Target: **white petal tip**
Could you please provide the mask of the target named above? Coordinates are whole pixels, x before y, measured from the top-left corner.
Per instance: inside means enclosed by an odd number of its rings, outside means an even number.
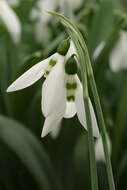
[[[99,138],[100,136],[99,131],[97,131],[97,132],[93,134],[95,138]]]
[[[6,92],[9,93],[7,92],[12,92],[11,88],[7,88]]]
[[[14,88],[12,85],[8,87],[6,91],[7,92],[11,92],[16,91],[21,89],[18,89]]]
[[[41,137],[42,138],[43,138],[48,134],[43,130],[42,130]]]

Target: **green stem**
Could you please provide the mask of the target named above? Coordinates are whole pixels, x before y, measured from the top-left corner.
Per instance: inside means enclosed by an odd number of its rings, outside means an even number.
[[[106,138],[106,129],[103,115],[102,111],[99,97],[95,81],[93,73],[93,71],[90,60],[88,50],[84,40],[80,32],[79,39],[79,40],[84,51],[85,56],[86,60],[87,67],[88,71],[88,75],[90,83],[90,84],[94,98],[95,105],[97,113],[99,125],[100,130],[102,138],[104,150],[106,163],[106,167],[108,178],[108,179],[110,190],[115,190],[115,186],[114,181],[112,169],[110,157],[110,155],[108,151],[108,146]],[[76,32],[79,33],[79,31]]]
[[[84,100],[86,115],[87,126],[88,132],[88,140],[89,150],[90,164],[91,178],[92,186],[92,190],[98,190],[98,184],[97,169],[95,157],[94,146],[94,140],[92,128],[91,117],[90,113],[89,100],[88,98],[84,98]]]
[[[86,116],[87,125],[88,133],[88,142],[89,150],[90,166],[91,180],[92,190],[98,190],[98,182],[97,171],[95,155],[94,148],[94,140],[92,126],[90,111],[89,101],[89,97],[87,85],[87,75],[86,70],[85,59],[83,51],[76,36],[70,31],[72,30],[67,29],[67,30],[75,44],[76,49],[79,56],[79,61],[81,65],[81,73],[82,77],[83,91],[84,103],[86,110],[85,108]]]
[[[93,75],[89,75],[89,78],[90,84],[94,98],[95,105],[97,113],[99,125],[100,126],[100,130],[102,138],[104,150],[106,163],[106,167],[108,178],[110,190],[115,190],[115,187],[113,175],[111,163],[110,156],[108,149],[108,146],[106,138],[106,130],[105,123],[103,117],[103,115],[101,107],[99,98],[98,93],[96,86],[95,80]]]
[[[111,163],[110,156],[108,151],[108,147],[106,137],[106,129],[105,124],[101,107],[99,98],[98,93],[96,86],[96,84],[94,78],[93,71],[90,60],[88,50],[86,44],[82,35],[76,26],[68,19],[62,15],[59,14],[54,12],[47,12],[50,14],[54,16],[55,16],[59,17],[62,21],[64,21],[69,28],[73,31],[75,35],[78,39],[84,52],[86,63],[85,61],[88,71],[88,75],[90,80],[90,84],[94,98],[94,100],[96,108],[98,119],[100,130],[102,137],[103,144],[105,156],[106,163],[106,167],[108,178],[108,179],[110,190],[115,190],[115,187],[113,175]]]
[[[93,94],[94,100],[95,105],[98,119],[99,124],[99,128],[101,133],[103,144],[105,156],[106,163],[106,167],[108,178],[108,179],[110,190],[115,190],[115,187],[113,175],[110,156],[108,149],[108,146],[106,138],[106,130],[103,114],[101,107],[100,101],[96,85],[94,77],[93,71],[90,60],[88,50],[86,45],[85,42],[82,42],[85,55],[86,55],[86,62],[88,70],[88,75],[90,83],[91,89]]]

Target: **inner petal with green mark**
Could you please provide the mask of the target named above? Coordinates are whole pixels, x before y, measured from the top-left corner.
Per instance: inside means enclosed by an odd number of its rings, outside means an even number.
[[[74,75],[66,75],[65,80],[66,94],[67,101],[72,102],[70,101],[74,102],[75,100],[75,92],[77,88],[77,83],[76,83]]]

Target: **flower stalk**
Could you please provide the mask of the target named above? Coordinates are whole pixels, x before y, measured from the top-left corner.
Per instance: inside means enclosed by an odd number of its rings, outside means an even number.
[[[97,169],[95,155],[94,144],[94,140],[92,126],[90,110],[89,97],[87,83],[87,74],[86,70],[85,59],[84,54],[80,45],[77,38],[76,37],[71,31],[72,30],[67,29],[67,30],[75,44],[76,49],[79,56],[79,61],[81,65],[81,73],[82,77],[83,91],[84,103],[86,110],[85,108],[86,114],[86,118],[88,133],[88,140],[89,152],[90,164],[90,168],[91,180],[92,190],[98,190],[98,184]]]
[[[114,181],[112,169],[110,157],[110,155],[108,151],[108,146],[106,138],[106,129],[103,114],[101,107],[100,101],[96,85],[94,77],[93,70],[91,64],[91,62],[89,56],[88,50],[86,44],[82,35],[78,29],[74,24],[70,22],[70,20],[65,17],[64,16],[54,12],[47,12],[52,15],[60,18],[74,33],[77,37],[83,50],[85,57],[85,61],[87,69],[88,77],[89,77],[90,85],[94,97],[94,101],[96,109],[98,119],[99,127],[101,133],[103,144],[105,156],[106,164],[106,168],[108,177],[109,187],[110,190],[115,190],[115,186]],[[84,81],[83,82],[84,84]]]

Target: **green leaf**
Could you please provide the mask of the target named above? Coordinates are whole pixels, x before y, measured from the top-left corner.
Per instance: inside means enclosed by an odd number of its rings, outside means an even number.
[[[39,142],[34,136],[31,132],[26,129],[20,124],[13,120],[3,116],[0,116],[0,137],[4,143],[5,142],[10,148],[10,149],[14,151],[15,153],[30,172],[33,176],[41,189],[48,190],[53,189],[55,190],[60,189],[58,179],[56,180],[54,171],[47,155],[43,148]]]
[[[127,111],[126,113],[127,105],[127,77],[126,80],[124,82],[123,91],[122,89],[121,97],[119,101],[117,112],[116,121],[116,127],[114,131],[113,152],[113,160],[115,164],[116,164],[120,156],[121,146],[123,142],[123,138],[125,133],[127,120]]]
[[[101,41],[105,41],[109,35],[110,34],[113,22],[113,12],[115,1],[113,0],[103,0],[96,14],[95,14],[91,29],[88,36],[88,45],[90,54],[92,55],[94,51],[97,46]]]

